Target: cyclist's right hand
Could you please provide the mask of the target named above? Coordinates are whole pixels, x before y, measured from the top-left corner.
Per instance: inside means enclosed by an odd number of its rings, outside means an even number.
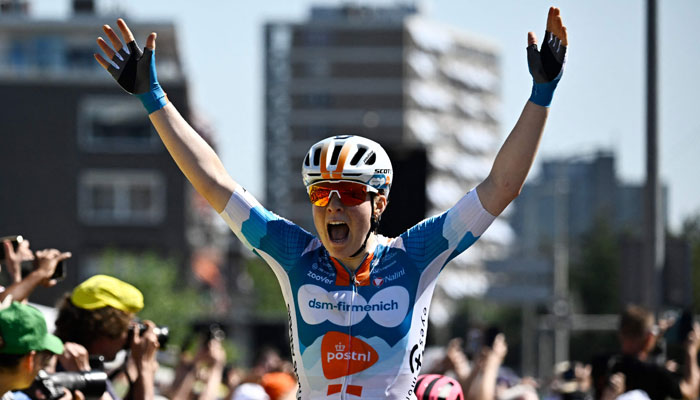
[[[143,51],[138,46],[131,31],[124,21],[120,18],[117,23],[123,39],[126,43],[126,47],[109,25],[104,25],[103,29],[111,43],[112,47],[101,37],[97,37],[97,43],[111,63],[100,54],[94,54],[95,58],[102,67],[107,70],[123,89],[129,93],[135,95],[139,98],[150,113],[162,108],[167,102],[167,98],[158,81],[155,64],[155,41],[157,36],[155,32],[151,33],[146,40],[146,46]]]

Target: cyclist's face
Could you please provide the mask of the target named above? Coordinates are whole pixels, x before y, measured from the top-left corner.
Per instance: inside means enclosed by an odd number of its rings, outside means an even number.
[[[370,215],[372,211],[371,198],[368,193],[365,202],[355,206],[346,206],[342,204],[337,194],[333,193],[326,207],[312,206],[315,227],[322,243],[332,256],[342,261],[346,260],[351,261],[350,256],[360,248],[370,228]],[[386,203],[384,196],[378,194],[374,213],[381,214]],[[362,258],[364,254],[356,256]]]

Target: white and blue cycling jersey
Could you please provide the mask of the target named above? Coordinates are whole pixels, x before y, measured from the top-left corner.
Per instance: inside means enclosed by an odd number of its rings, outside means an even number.
[[[289,332],[293,361],[299,381],[298,399],[415,399],[413,392],[425,344],[429,306],[439,272],[452,259],[472,245],[483,233],[495,218],[484,209],[474,189],[470,191],[451,209],[437,216],[422,221],[396,238],[378,237],[378,244],[354,273],[328,254],[318,238],[292,223],[266,210],[243,188],[235,191],[221,215],[242,242],[270,265],[280,284],[289,314]]]

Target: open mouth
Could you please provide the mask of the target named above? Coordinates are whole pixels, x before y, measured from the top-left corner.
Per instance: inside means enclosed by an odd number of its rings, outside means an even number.
[[[336,242],[341,242],[347,239],[349,232],[349,228],[347,224],[343,222],[334,221],[327,224],[327,228],[329,237],[331,241]]]

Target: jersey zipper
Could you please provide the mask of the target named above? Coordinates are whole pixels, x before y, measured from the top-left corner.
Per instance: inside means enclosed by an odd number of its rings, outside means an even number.
[[[354,324],[353,317],[353,312],[352,312],[356,295],[358,294],[357,290],[357,286],[359,286],[356,275],[355,271],[352,271],[348,268],[338,259],[340,265],[342,265],[348,273],[351,279],[352,294],[350,301],[349,321],[348,334],[350,338],[348,345],[348,351],[352,354],[352,328]],[[343,383],[341,393],[341,399],[343,400],[347,399],[347,395],[346,391],[351,379],[351,375],[346,375],[343,380]],[[350,360],[347,361],[346,371],[350,371]],[[361,266],[369,255],[368,253],[359,265]]]

